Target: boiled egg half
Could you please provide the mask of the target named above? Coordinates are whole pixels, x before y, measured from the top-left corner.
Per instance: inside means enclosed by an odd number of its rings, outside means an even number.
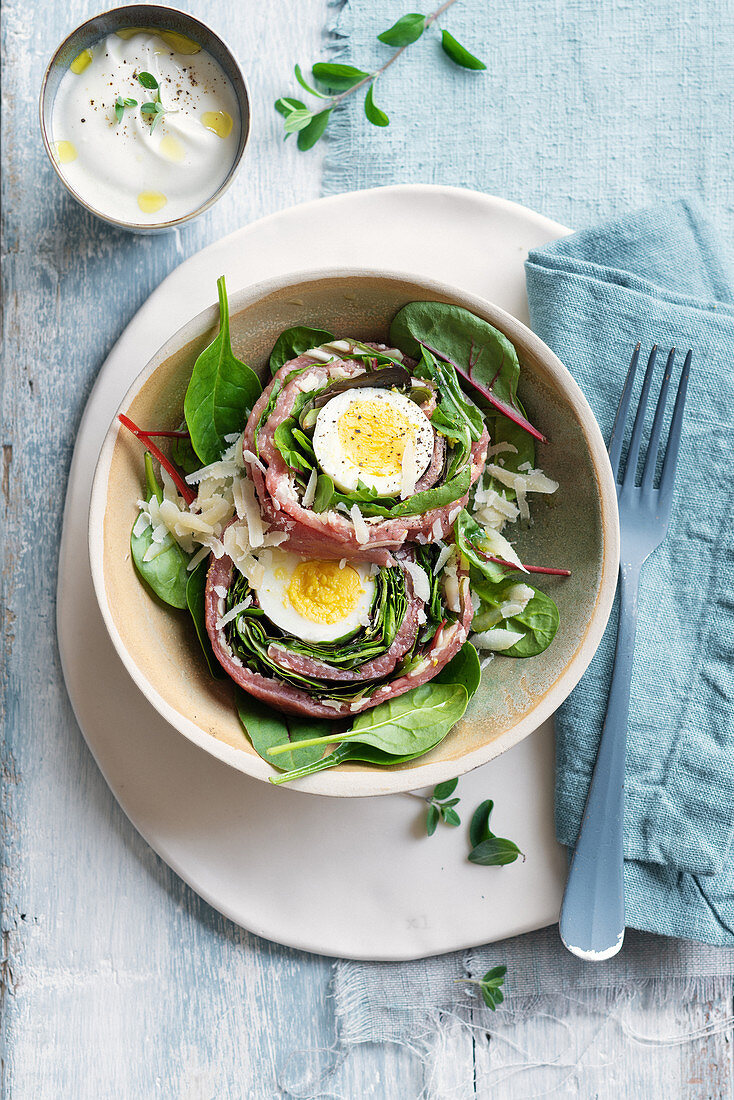
[[[308,558],[276,548],[260,555],[260,561],[264,568],[262,580],[255,590],[258,602],[265,614],[274,624],[295,637],[307,642],[331,642],[351,634],[368,624],[375,593],[372,563],[352,563]]]
[[[344,491],[356,490],[358,481],[386,496],[411,496],[416,483],[430,463],[434,448],[434,431],[428,418],[415,402],[399,391],[375,387],[366,387],[345,391],[333,397],[319,412],[314,430],[313,445],[317,460],[323,472],[331,477],[337,487]]]

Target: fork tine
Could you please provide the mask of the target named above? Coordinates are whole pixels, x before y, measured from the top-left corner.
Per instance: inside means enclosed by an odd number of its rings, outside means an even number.
[[[623,483],[628,486],[635,486],[637,466],[648,399],[654,368],[657,350],[657,345],[654,345],[650,354],[637,409],[632,432],[623,479]]]
[[[609,459],[614,475],[617,475],[620,460],[631,397],[641,345],[638,343],[634,349],[631,359],[614,422],[608,448]]]
[[[660,486],[660,500],[662,508],[669,506],[671,500],[677,460],[681,438],[683,417],[693,350],[689,350],[686,356],[678,387],[665,456],[662,468]]]
[[[668,357],[658,399],[642,475],[642,489],[646,491],[653,490],[659,443],[666,406],[668,389],[674,361],[676,349],[671,347]]]

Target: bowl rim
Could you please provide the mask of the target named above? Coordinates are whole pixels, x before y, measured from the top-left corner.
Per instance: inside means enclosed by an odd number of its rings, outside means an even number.
[[[251,109],[251,99],[246,79],[235,54],[225,39],[207,23],[188,12],[171,5],[146,3],[135,3],[108,8],[83,20],[66,35],[52,54],[45,68],[40,88],[38,107],[40,129],[44,148],[57,178],[68,192],[84,209],[111,226],[132,232],[145,233],[159,232],[174,229],[201,216],[217,202],[231,186],[241,166],[252,128]],[[228,173],[214,194],[190,212],[173,219],[157,222],[136,222],[119,219],[103,213],[88,202],[69,182],[61,171],[53,152],[53,142],[45,121],[46,96],[49,77],[61,53],[72,39],[90,25],[103,18],[119,15],[129,18],[129,13],[140,8],[150,9],[153,18],[160,18],[162,13],[170,12],[191,24],[193,28],[202,28],[217,41],[228,56],[233,69],[241,79],[246,111],[240,120],[240,138],[237,153]]]
[[[493,741],[453,760],[414,765],[400,770],[379,768],[363,771],[327,770],[285,786],[288,790],[333,797],[368,797],[420,789],[471,771],[513,747],[535,730],[558,709],[582,677],[602,639],[613,604],[619,567],[620,543],[616,487],[601,431],[581,388],[561,361],[533,331],[499,306],[479,296],[408,271],[361,266],[306,269],[275,277],[229,294],[230,317],[274,293],[302,284],[327,280],[366,278],[411,283],[427,292],[451,297],[473,312],[488,314],[511,341],[518,337],[542,361],[571,404],[577,415],[590,455],[599,490],[602,555],[601,575],[595,604],[582,639],[567,665],[531,710]],[[96,598],[109,636],[125,668],[140,691],[171,726],[211,755],[239,771],[265,782],[277,772],[257,755],[241,751],[212,736],[174,709],[158,692],[128,652],[117,629],[106,595],[104,568],[104,525],[111,461],[121,428],[116,413],[105,435],[94,472],[89,509],[88,536],[89,561]],[[126,409],[148,379],[171,355],[215,325],[218,314],[216,302],[195,315],[161,346],[132,382],[118,406],[117,413]]]

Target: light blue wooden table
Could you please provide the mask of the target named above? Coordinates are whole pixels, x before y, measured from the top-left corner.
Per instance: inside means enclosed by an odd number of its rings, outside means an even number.
[[[56,183],[40,143],[35,104],[44,65],[63,34],[102,5],[74,0],[62,5],[40,0],[33,11],[20,0],[5,0],[2,11],[2,158],[3,366],[0,422],[2,513],[0,613],[2,620],[2,909],[2,1095],[19,1100],[85,1100],[154,1098],[258,1100],[284,1095],[278,1082],[290,1082],[293,1096],[308,1093],[302,1083],[335,1065],[335,1024],[327,991],[333,963],[259,940],[224,920],[182,884],[139,838],[113,800],[78,731],[64,689],[55,641],[54,606],[56,567],[65,485],[76,427],[97,371],[114,340],[153,287],[180,261],[218,237],[260,216],[320,194],[321,155],[300,156],[291,142],[283,147],[272,101],[289,88],[292,62],[318,56],[328,15],[325,0],[249,0],[238,6],[219,0],[191,0],[187,8],[224,32],[248,75],[254,104],[254,132],[235,187],[204,220],[173,235],[142,239],[114,231],[82,212]],[[576,1095],[731,1096],[732,1055],[725,1036],[691,1048],[667,1047],[652,1066],[649,1054],[618,1060],[612,1078],[593,1069],[572,1078]],[[320,1095],[387,1100],[417,1099],[423,1084],[422,1066],[409,1050],[362,1047],[352,1053]],[[481,1040],[456,1043],[446,1075],[446,1097],[474,1096],[471,1067],[477,1058],[513,1061],[510,1048],[494,1049]],[[599,1021],[593,1011],[579,1008],[572,1026],[591,1039]],[[649,1003],[651,1033],[664,1013],[672,1028],[685,1029],[669,1007]],[[532,1096],[560,1088],[556,1070],[532,1081]],[[528,1096],[529,1083],[510,1075],[497,1095]],[[553,1058],[553,1039],[534,1034],[538,1061]],[[711,1013],[725,1016],[727,1004],[715,1004]],[[517,1042],[531,1043],[518,1029]]]

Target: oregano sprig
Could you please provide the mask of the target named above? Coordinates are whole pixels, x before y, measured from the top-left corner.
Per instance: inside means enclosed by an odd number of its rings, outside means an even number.
[[[460,802],[460,798],[451,798],[458,784],[458,777],[438,784],[430,796],[417,796],[424,798],[428,804],[426,818],[426,832],[428,836],[433,836],[440,821],[447,825],[455,827],[461,824],[461,819],[454,807]]]
[[[505,1000],[502,990],[507,970],[506,966],[501,965],[492,968],[480,979],[454,979],[458,983],[478,986],[485,1004],[493,1011]]]
[[[120,94],[116,98],[114,109],[115,115],[118,123],[122,121],[125,109],[134,107],[138,105],[138,101],[131,98],[123,98]]]
[[[150,123],[150,133],[152,134],[156,126],[161,120],[166,111],[161,101],[160,92],[160,86],[158,80],[150,73],[145,70],[137,74],[137,78],[140,84],[145,88],[155,93],[154,99],[142,104],[140,109],[142,114]]]
[[[367,118],[374,126],[385,127],[389,125],[389,117],[375,102],[375,85],[379,77],[457,0],[446,0],[440,7],[428,15],[409,13],[403,16],[392,26],[377,36],[380,43],[397,48],[382,66],[372,72],[350,65],[328,62],[317,62],[311,69],[316,88],[307,81],[299,65],[294,70],[297,83],[318,102],[309,107],[301,100],[288,96],[280,97],[275,103],[275,109],[284,117],[285,139],[297,132],[297,146],[303,152],[313,147],[326,131],[332,112],[349,96],[366,87],[364,110]],[[486,70],[486,65],[471,53],[449,33],[443,29],[441,36],[441,46],[445,54],[454,64],[469,70]]]

